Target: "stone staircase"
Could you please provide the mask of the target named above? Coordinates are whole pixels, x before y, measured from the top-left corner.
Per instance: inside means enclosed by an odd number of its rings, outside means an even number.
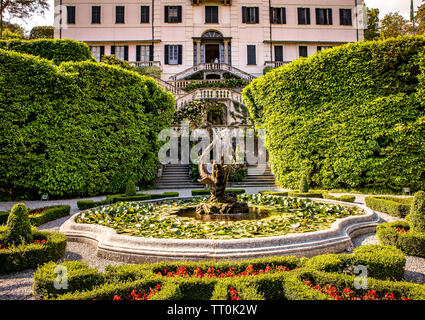
[[[268,187],[272,188],[276,187],[274,175],[273,175],[269,166],[267,165],[260,165],[256,166],[248,166],[248,173],[243,182],[230,182],[228,186],[234,188],[249,187]]]
[[[227,72],[237,76],[242,79],[252,81],[255,77],[250,74],[232,66],[225,63],[202,63],[191,67],[170,77],[170,80],[175,81],[185,79],[190,76],[200,71],[207,72],[217,72],[222,73]]]
[[[203,184],[196,182],[192,182],[192,181],[189,175],[189,170],[190,166],[181,164],[168,164],[164,166],[161,177],[159,178],[155,188],[162,189],[189,189],[204,188]]]

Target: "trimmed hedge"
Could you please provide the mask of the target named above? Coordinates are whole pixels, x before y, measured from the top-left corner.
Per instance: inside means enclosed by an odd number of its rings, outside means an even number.
[[[39,39],[29,40],[14,39],[10,40],[0,40],[0,48],[41,57],[50,60],[55,64],[58,65],[63,62],[70,61],[95,61],[91,54],[90,49],[84,42],[66,39],[61,40],[59,39]]]
[[[322,194],[324,199],[334,200],[337,201],[348,202],[352,203],[355,202],[356,197],[353,195],[342,195],[338,197],[337,196],[333,196],[326,192],[325,192]]]
[[[34,244],[20,245],[6,249],[0,250],[0,274],[8,273],[35,268],[51,260],[55,261],[62,257],[65,253],[66,245],[66,236],[62,234],[51,232],[37,231],[32,233],[35,240],[47,240],[47,242],[41,245],[39,244]],[[3,237],[5,228],[0,227],[0,241]]]
[[[29,212],[36,210],[45,209],[45,210],[39,213],[29,215],[29,219],[32,226],[39,226],[50,221],[58,219],[62,217],[70,215],[70,205],[54,205],[52,206],[48,206],[40,208],[30,209],[29,208]],[[8,218],[9,212],[0,212],[0,224],[6,223]]]
[[[365,198],[365,202],[367,206],[373,210],[380,212],[386,213],[390,215],[402,218],[406,217],[410,210],[410,203],[412,202],[412,198],[383,197],[370,196]]]
[[[289,198],[290,197],[294,197],[311,198],[323,198],[323,197],[322,193],[315,193],[313,192],[303,193],[295,191],[292,191],[288,193]]]
[[[425,97],[425,40],[423,36],[411,37],[407,36],[380,41],[366,41],[347,44],[330,49],[273,70],[253,81],[243,91],[243,96],[257,129],[263,128],[267,131],[266,145],[270,155],[271,168],[281,187],[288,188],[297,188],[302,175],[307,173],[311,188],[338,189],[360,188],[379,189],[383,187],[398,191],[407,186],[412,190],[425,189],[425,113],[424,109]]]
[[[314,285],[323,286],[329,284],[333,285],[340,291],[347,287],[359,294],[363,295],[369,290],[375,290],[378,294],[382,296],[391,291],[397,298],[404,297],[416,300],[425,300],[425,286],[419,284],[402,281],[397,282],[380,280],[368,277],[367,282],[367,289],[356,289],[352,287],[356,277],[355,275],[346,275],[338,273],[327,273],[313,270],[301,269],[301,270],[293,272],[285,279],[283,286],[285,291],[285,295],[288,300],[328,300],[332,298],[304,284],[304,281],[309,281]]]
[[[206,195],[210,195],[210,190],[208,189],[196,189],[191,191],[192,196]],[[228,194],[232,194],[236,195],[237,194],[241,194],[245,193],[245,189],[226,189],[226,193]]]
[[[377,236],[380,242],[385,245],[393,245],[399,249],[407,255],[422,257],[425,257],[425,233],[415,233],[410,231],[410,227],[408,222],[404,221],[395,221],[397,222],[385,223],[381,224],[377,226]],[[403,229],[407,232],[402,233],[397,231],[397,228]]]
[[[158,162],[158,151],[162,143],[157,138],[158,133],[170,125],[175,109],[175,101],[173,95],[162,90],[153,79],[116,67],[90,61],[62,63],[59,67],[44,59],[11,51],[0,50],[0,103],[2,125],[0,131],[0,184],[7,194],[32,196],[38,198],[40,194],[48,194],[50,198],[70,198],[119,193],[124,190],[126,182],[131,179],[140,186],[155,181]]]
[[[142,201],[146,200],[159,199],[171,197],[178,197],[180,192],[165,192],[161,194],[137,194],[134,196],[126,196],[122,194],[116,195],[108,195],[105,200],[98,201],[90,200],[81,200],[77,201],[77,205],[78,209],[83,210],[93,208],[98,206],[112,204],[117,202],[134,201]]]
[[[329,297],[306,286],[301,280],[311,280],[321,284],[326,282],[338,286],[352,286],[354,279],[352,267],[356,265],[365,265],[368,270],[369,288],[381,291],[390,290],[410,298],[425,299],[425,286],[408,283],[387,281],[390,279],[402,279],[405,259],[399,250],[392,247],[364,246],[355,250],[354,255],[340,254],[323,255],[310,258],[298,258],[293,256],[273,257],[240,261],[170,262],[162,262],[150,264],[109,265],[102,274],[82,262],[73,262],[68,275],[69,288],[74,288],[66,291],[54,289],[52,271],[56,265],[51,263],[38,269],[34,277],[34,294],[43,299],[67,299],[71,300],[112,299],[116,294],[128,300],[133,289],[145,291],[159,284],[163,287],[152,299],[207,299],[224,300],[228,299],[228,288],[235,287],[242,299],[287,299],[292,300],[315,299],[329,299]],[[243,272],[251,264],[256,271],[268,267],[285,266],[291,270],[275,273],[264,273],[254,276],[233,277],[225,278],[166,277],[157,274],[165,269],[169,272],[174,272],[184,264],[189,274],[193,274],[198,266],[204,274],[211,267],[225,272],[232,267],[235,273]]]

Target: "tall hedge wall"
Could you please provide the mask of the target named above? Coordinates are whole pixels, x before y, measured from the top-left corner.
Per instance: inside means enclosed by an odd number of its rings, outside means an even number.
[[[58,67],[44,59],[11,51],[0,50],[0,184],[2,191],[16,196],[23,194],[37,195],[46,193],[53,197],[87,196],[104,193],[116,193],[122,191],[129,178],[138,183],[148,182],[155,179],[157,164],[157,153],[159,146],[157,139],[158,132],[170,124],[175,110],[174,96],[160,89],[154,80],[120,68],[88,61],[63,63]]]
[[[68,61],[95,61],[91,54],[89,47],[85,43],[67,39],[56,40],[50,39],[37,39],[31,40],[14,39],[10,40],[0,40],[0,49],[10,50],[42,57],[52,61],[58,65],[63,62]]]
[[[296,188],[302,173],[307,172],[312,187],[337,188],[363,187],[370,188],[389,188],[400,191],[404,187],[415,189],[425,189],[425,158],[424,71],[425,61],[422,53],[425,45],[425,37],[402,37],[385,41],[353,43],[327,50],[305,59],[299,59],[292,63],[274,70],[255,80],[242,92],[256,126],[267,129],[267,142],[272,169],[282,186]]]

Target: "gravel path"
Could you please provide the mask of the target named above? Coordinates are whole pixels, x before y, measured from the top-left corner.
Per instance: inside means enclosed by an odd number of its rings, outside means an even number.
[[[28,270],[7,275],[0,275],[0,300],[30,300],[34,299],[32,292],[33,274],[35,270]],[[78,260],[88,262],[91,266],[96,267],[102,272],[108,264],[122,264],[119,262],[108,260],[97,257],[96,250],[92,247],[85,244],[73,242],[68,242],[65,255],[60,261]],[[406,265],[405,280],[425,284],[425,259],[421,258],[408,256]],[[71,205],[71,215],[79,211],[76,205],[77,199],[72,200],[44,201],[24,201],[25,204],[31,208],[41,207],[46,205],[61,204],[67,204]],[[378,241],[375,233],[362,235],[352,240],[355,247],[362,245],[373,244],[377,244]],[[49,222],[39,227],[39,230],[58,231],[60,227],[70,216]],[[0,204],[0,211],[9,210],[15,202],[4,202]],[[393,221],[398,219],[386,214],[379,213],[383,221]],[[364,204],[364,195],[356,195],[356,203]],[[190,190],[179,190],[181,196],[190,196]],[[167,191],[175,191],[173,190],[151,190],[142,192],[157,193],[161,193]],[[247,188],[249,193],[255,193],[263,189],[253,188]],[[103,197],[85,198],[87,199],[100,200],[105,198]]]

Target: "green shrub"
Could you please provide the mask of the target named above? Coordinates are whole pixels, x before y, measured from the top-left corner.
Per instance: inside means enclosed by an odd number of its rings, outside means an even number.
[[[36,231],[32,233],[34,239],[39,240],[47,240],[47,242],[41,245],[31,243],[26,245],[22,244],[16,246],[12,246],[7,249],[0,250],[0,274],[9,273],[29,269],[35,268],[49,261],[56,261],[64,255],[66,248],[66,236],[60,233]],[[4,234],[6,232],[0,228],[0,241]]]
[[[102,284],[104,281],[103,275],[98,272],[97,268],[92,268],[86,263],[79,261],[67,261],[60,264],[59,265],[53,262],[46,263],[41,267],[37,269],[33,276],[34,281],[33,284],[33,292],[37,297],[45,299],[54,297],[69,292],[90,290],[95,286]],[[67,288],[55,289],[55,281],[60,275],[66,276]],[[55,270],[57,266],[62,267],[57,269]]]
[[[406,217],[406,216],[410,210],[410,205],[405,202],[411,202],[411,200],[403,198],[389,197],[380,197],[370,196],[365,198],[365,202],[367,206],[376,211],[386,213],[390,215],[402,218]]]
[[[259,191],[260,194],[264,195],[268,195],[283,196],[287,197],[289,193],[290,192],[285,192],[269,191]]]
[[[342,195],[338,197],[337,196],[333,196],[326,192],[325,192],[321,195],[323,195],[323,198],[333,200],[345,202],[349,202],[351,203],[355,202],[356,197],[353,195]]]
[[[30,209],[29,214],[29,219],[32,226],[38,226],[47,222],[61,218],[70,214],[70,205],[55,205],[53,206],[49,206],[41,208]],[[0,224],[6,223],[9,213],[10,212],[0,212]],[[39,213],[30,213],[37,210],[43,210]]]
[[[409,223],[412,232],[415,233],[425,233],[425,193],[424,191],[420,191],[415,194],[414,198],[409,215],[408,214],[407,220]]]
[[[42,39],[28,40],[15,39],[6,41],[4,40],[0,42],[4,42],[4,45],[0,46],[1,48],[27,54],[38,56],[45,59],[52,60],[54,64],[58,65],[63,62],[68,61],[95,61],[91,54],[89,47],[85,43],[67,39],[62,40],[56,39]]]
[[[363,265],[367,267],[368,273],[370,276],[378,279],[401,280],[404,276],[404,270],[406,262],[406,259],[400,250],[393,246],[368,245],[357,247],[354,251],[355,264],[359,265]]]
[[[210,194],[210,190],[208,189],[196,189],[191,191],[192,196],[208,195]],[[245,193],[245,189],[226,189],[226,193],[229,194],[241,194]]]
[[[385,223],[381,224],[377,226],[377,236],[381,244],[395,246],[407,255],[416,256],[425,258],[425,233],[415,233],[410,231],[410,227],[408,222],[402,221],[395,221],[397,222]],[[403,229],[407,232],[401,232],[397,231],[397,228]]]
[[[309,185],[307,179],[308,178],[304,175],[301,177],[299,189],[300,193],[308,193],[309,191]]]
[[[425,95],[425,57],[422,53],[425,45],[425,37],[419,36],[394,38],[383,41],[368,41],[352,43],[336,47],[305,59],[298,59],[289,64],[273,70],[253,81],[243,90],[243,96],[256,127],[266,129],[271,168],[281,187],[297,189],[300,175],[307,172],[311,188],[335,189],[364,188],[377,189],[385,187],[396,191],[408,186],[413,190],[425,189],[425,143],[424,109]]]
[[[47,60],[10,51],[0,50],[0,96],[4,97],[0,102],[2,124],[0,131],[0,184],[7,194],[18,196],[22,194],[48,194],[50,198],[92,196],[100,194],[114,194],[123,190],[127,181],[132,178],[138,185],[147,184],[155,180],[158,162],[158,151],[162,143],[156,137],[161,130],[169,126],[175,109],[174,97],[160,88],[154,80],[123,69],[96,62],[68,62],[56,67]]]
[[[396,298],[404,297],[416,300],[425,300],[425,288],[423,285],[401,281],[396,282],[385,280],[379,280],[368,277],[367,289],[355,289],[353,285],[355,280],[356,275],[348,275],[336,273],[328,273],[317,271],[302,269],[297,272],[291,273],[285,280],[283,286],[285,293],[285,297],[289,300],[328,300],[332,298],[304,284],[304,281],[310,281],[314,285],[324,286],[328,284],[333,284],[340,293],[344,288],[349,287],[359,295],[363,295],[370,290],[375,290],[379,296],[383,297],[387,293],[393,293]]]
[[[8,217],[7,222],[6,230],[4,238],[4,242],[9,245],[17,245],[22,243],[24,244],[29,243],[33,241],[33,237],[27,207],[22,203],[18,203],[13,206]]]
[[[172,197],[179,197],[179,192],[165,192],[161,194],[150,194],[152,200],[153,199],[158,199]]]
[[[288,192],[288,196],[290,197],[294,197],[311,198],[323,198],[323,197],[322,193],[313,193],[315,192],[307,193],[303,193],[292,191],[293,192]]]
[[[137,191],[136,192],[136,187],[135,183],[131,180],[130,179],[127,183],[125,191],[125,196],[135,196]]]

